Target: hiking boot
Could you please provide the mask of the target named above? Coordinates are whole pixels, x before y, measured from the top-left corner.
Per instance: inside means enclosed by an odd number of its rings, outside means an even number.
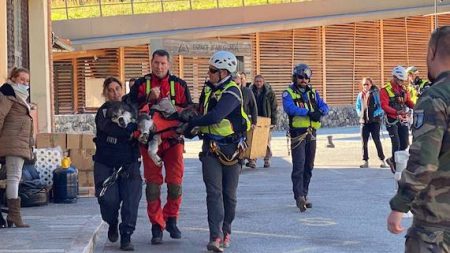
[[[170,233],[170,237],[176,239],[180,239],[181,237],[181,231],[178,229],[177,225],[177,221],[176,217],[169,217],[166,223],[166,230]]]
[[[296,203],[297,207],[299,208],[301,212],[305,212],[307,208],[306,206],[306,202],[305,197],[302,196],[302,197],[297,198]]]
[[[159,244],[163,244],[162,243],[163,232],[161,226],[158,224],[153,224],[152,227],[152,235],[151,244],[155,245]]]
[[[385,160],[384,159],[380,159],[381,162],[380,167],[381,168],[389,168],[390,166],[386,164]]]
[[[391,171],[394,175],[396,171],[395,167],[395,163],[392,157],[390,159],[389,157],[386,161],[386,162],[389,166],[391,170]]]
[[[256,168],[256,162],[252,160],[250,160],[246,163],[246,167],[252,168],[252,169]]]
[[[363,168],[368,168],[369,166],[368,162],[366,159],[363,164],[358,167]]]
[[[131,234],[129,233],[123,233],[125,234],[121,234],[120,247],[121,250],[124,251],[134,251],[134,247],[132,243],[131,242]]]
[[[109,225],[108,232],[108,237],[109,241],[115,243],[113,242],[117,242],[119,237],[118,232],[118,228],[117,224],[111,224],[113,225]]]
[[[264,166],[262,167],[266,168],[269,168],[270,166],[270,161],[264,161]]]
[[[225,233],[223,243],[223,248],[227,248],[230,247],[231,243],[231,234],[227,233]]]
[[[217,238],[214,240],[210,241],[207,245],[207,250],[215,252],[223,252],[224,250],[221,244],[222,244],[222,242],[221,238]]]

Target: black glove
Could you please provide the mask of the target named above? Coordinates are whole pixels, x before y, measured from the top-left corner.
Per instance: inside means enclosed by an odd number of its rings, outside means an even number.
[[[183,134],[185,138],[192,139],[196,136],[197,136],[198,132],[195,131],[195,127],[190,126],[188,123],[182,123],[176,130],[176,132],[180,134]]]
[[[312,112],[313,111],[308,111],[308,116],[310,117],[311,121],[319,122],[322,116],[321,112],[320,111],[316,111]]]

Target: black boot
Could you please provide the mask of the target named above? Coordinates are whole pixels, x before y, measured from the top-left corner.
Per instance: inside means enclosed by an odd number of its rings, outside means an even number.
[[[161,244],[162,242],[163,232],[161,226],[158,224],[153,224],[152,227],[152,235],[151,244],[157,245],[155,244]]]
[[[170,233],[170,237],[176,239],[180,239],[181,237],[181,232],[176,225],[177,221],[176,217],[169,217],[166,223],[166,230]]]
[[[111,224],[110,226],[109,224],[108,234],[108,238],[110,242],[117,242],[119,236],[118,233],[118,228],[117,224]]]
[[[121,236],[120,245],[120,249],[124,251],[134,251],[134,247],[132,243],[131,242],[131,233],[122,233]]]
[[[305,197],[301,196],[303,197],[298,197],[296,201],[296,204],[298,208],[299,208],[301,212],[305,212],[307,208],[306,206],[306,202]]]

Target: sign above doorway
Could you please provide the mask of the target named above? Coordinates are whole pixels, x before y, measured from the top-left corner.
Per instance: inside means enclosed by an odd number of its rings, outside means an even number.
[[[171,40],[163,40],[162,45],[164,49],[168,50],[169,53],[173,55],[194,56],[201,56],[199,55],[207,56],[211,55],[215,52],[220,50],[229,51],[237,55],[251,55],[251,43],[244,41],[193,41]]]

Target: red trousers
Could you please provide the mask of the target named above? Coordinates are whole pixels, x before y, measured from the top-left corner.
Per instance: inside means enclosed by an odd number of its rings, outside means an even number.
[[[163,140],[159,147],[158,154],[163,161],[163,165],[165,169],[165,181],[167,185],[172,184],[181,187],[183,178],[184,168],[183,155],[184,145],[181,143],[171,145],[168,140]],[[151,201],[147,200],[147,211],[151,224],[159,224],[164,230],[166,220],[170,217],[178,217],[182,199],[181,195],[176,198],[171,198],[168,193],[167,201],[162,210],[160,195]],[[157,166],[149,156],[145,147],[142,144],[140,148],[143,159],[144,169],[144,177],[147,184],[150,183],[161,186],[163,183],[162,167]]]

